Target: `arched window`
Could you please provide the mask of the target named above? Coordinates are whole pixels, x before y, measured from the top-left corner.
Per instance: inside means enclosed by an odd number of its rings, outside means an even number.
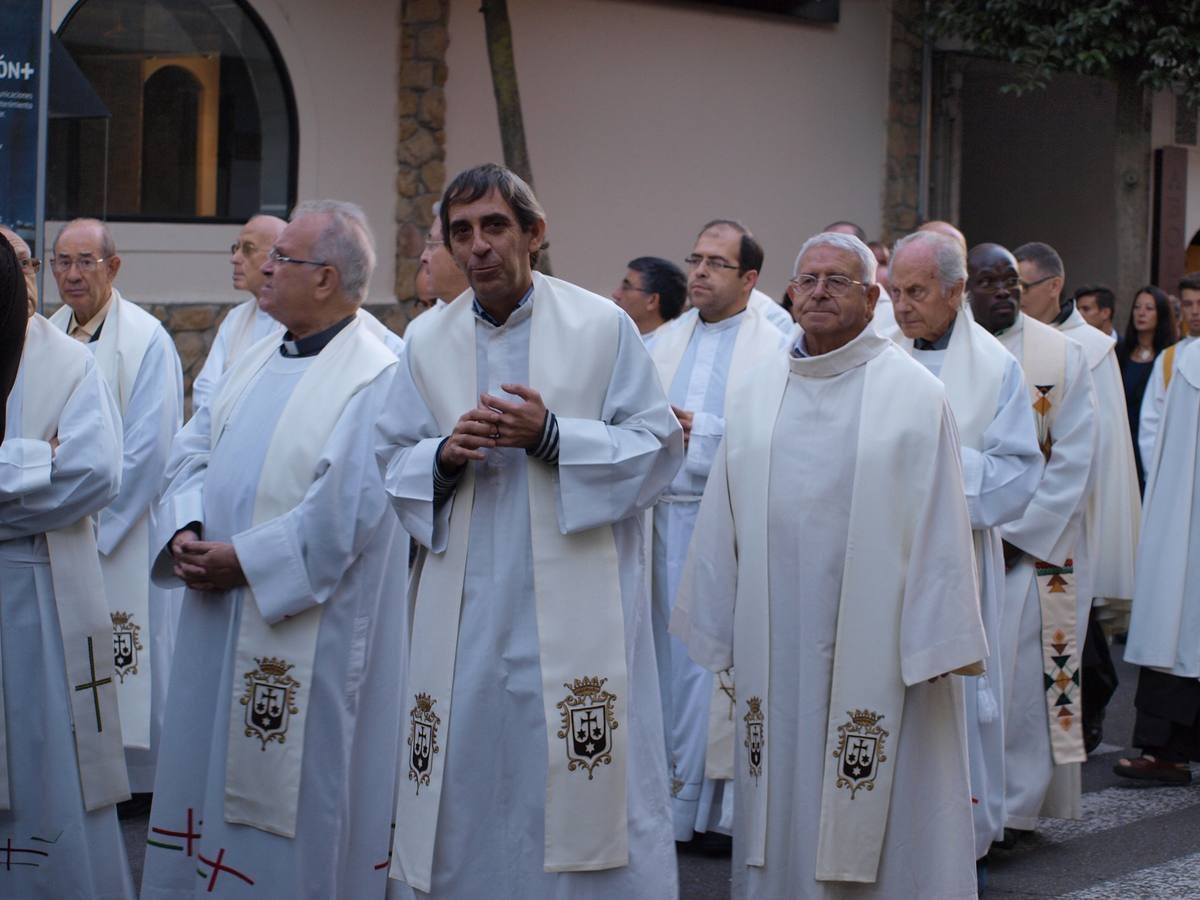
[[[296,199],[296,113],[290,82],[277,49],[259,18],[241,0],[81,0],[64,20],[58,36],[109,109],[111,119],[59,119],[51,122],[47,182],[48,215],[60,219],[90,214],[116,220],[189,221],[241,221],[262,210],[284,217]]]

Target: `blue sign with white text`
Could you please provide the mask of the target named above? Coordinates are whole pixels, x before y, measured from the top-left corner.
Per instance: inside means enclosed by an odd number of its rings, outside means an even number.
[[[46,81],[38,76],[43,0],[0,0],[0,93],[0,222],[18,232],[32,245],[37,217],[36,200],[38,130],[38,96]]]

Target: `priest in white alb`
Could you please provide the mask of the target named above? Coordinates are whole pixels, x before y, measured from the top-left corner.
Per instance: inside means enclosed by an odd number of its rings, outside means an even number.
[[[192,897],[379,898],[385,894],[400,726],[398,691],[408,641],[403,591],[409,543],[389,509],[379,467],[375,431],[399,365],[393,353],[357,317],[375,262],[374,240],[360,208],[340,201],[316,201],[300,205],[264,263],[263,308],[287,329],[252,346],[225,375],[212,402],[200,408],[175,441],[160,512],[155,579],[187,584],[147,843],[141,900]]]
[[[1156,357],[1143,399],[1139,421],[1138,438],[1141,457],[1147,467],[1154,454],[1156,439],[1161,426],[1167,391],[1185,348],[1200,336],[1200,272],[1192,272],[1184,275],[1180,280],[1178,293],[1182,318],[1188,333],[1175,344],[1168,347]]]
[[[276,216],[261,214],[252,217],[244,224],[230,250],[233,286],[235,290],[249,292],[251,297],[228,312],[219,327],[204,363],[192,386],[193,411],[209,402],[221,377],[242,355],[253,344],[279,329],[280,325],[263,310],[258,302],[265,282],[261,269],[272,247],[287,223]]]
[[[694,662],[681,642],[668,634],[670,616],[704,487],[723,436],[731,388],[771,354],[781,352],[786,336],[749,300],[763,263],[762,247],[744,226],[732,220],[715,220],[703,226],[687,259],[689,310],[659,332],[650,351],[673,408],[684,427],[686,450],[684,464],[654,507],[651,562],[653,614],[676,841],[691,841],[695,832],[731,833],[733,807],[731,793],[723,789],[733,777],[733,678],[730,672],[714,675]]]
[[[1136,715],[1132,745],[1141,749],[1140,756],[1119,760],[1114,769],[1119,776],[1162,784],[1191,784],[1190,762],[1200,758],[1200,574],[1196,569],[1200,556],[1200,451],[1200,344],[1193,341],[1179,354],[1166,396],[1160,433],[1148,465],[1141,543],[1138,549],[1136,586],[1125,660],[1141,666],[1135,699]]]
[[[387,488],[401,522],[420,546],[410,583],[411,657],[402,691],[405,712],[390,896],[558,898],[675,897],[677,881],[644,555],[643,512],[670,482],[682,459],[682,434],[633,321],[610,301],[530,269],[545,239],[546,217],[528,185],[507,169],[489,163],[458,174],[445,190],[440,212],[448,246],[472,285],[408,342],[387,417],[380,425],[395,444],[385,456]]]
[[[869,324],[879,288],[874,284],[875,256],[856,236],[822,233],[806,241],[796,261],[791,289],[801,333],[789,353],[772,357],[730,401],[724,440],[705,491],[671,626],[696,660],[714,672],[736,666],[736,709],[733,897],[975,897],[976,877],[962,679],[950,673],[978,674],[989,653],[979,609],[976,567],[958,438],[944,386]]]
[[[76,897],[131,900],[134,891],[115,805],[129,796],[116,696],[111,623],[104,598],[92,516],[116,496],[121,480],[121,429],[116,405],[92,355],[28,308],[28,325],[16,380],[7,399],[0,455],[0,642],[3,646],[0,699],[0,839],[5,840],[2,896],[15,900]],[[0,236],[0,310],[12,309],[24,323],[27,309],[25,281],[11,245]]]
[[[969,305],[963,303],[967,275],[966,252],[959,240],[925,229],[897,241],[889,267],[894,311],[900,329],[891,337],[943,382],[962,445],[962,462],[980,583],[981,611],[991,653],[985,674],[968,680],[966,697],[977,858],[985,857],[993,842],[1002,838],[1005,821],[1004,784],[1003,679],[1000,662],[1000,620],[1005,598],[1003,549],[997,527],[1020,518],[1037,489],[1043,466],[1027,390],[1019,363],[988,331],[974,321]]]
[[[1036,492],[1023,516],[1000,527],[1005,552],[1005,602],[1001,617],[1000,662],[1006,689],[1004,701],[1006,846],[1036,827],[1039,815],[1077,817],[1080,793],[1079,764],[1086,759],[1083,743],[1080,686],[1081,653],[1091,594],[1087,587],[1087,548],[1082,525],[1097,443],[1096,409],[1090,374],[1082,348],[1059,331],[1020,312],[1022,286],[1014,256],[997,244],[980,244],[969,252],[967,288],[975,320],[998,339],[1020,361],[1045,465]],[[1060,773],[1053,791],[1050,784],[1056,772]]]
[[[122,295],[113,284],[122,263],[107,227],[95,219],[79,219],[64,225],[52,247],[51,268],[64,305],[49,321],[88,347],[117,402],[122,421],[124,453],[122,491],[97,517],[97,542],[112,621],[112,644],[122,727],[132,792],[144,795],[152,789],[180,597],[149,584],[154,507],[173,438],[182,421],[183,398],[181,365],[173,340],[156,318]]]

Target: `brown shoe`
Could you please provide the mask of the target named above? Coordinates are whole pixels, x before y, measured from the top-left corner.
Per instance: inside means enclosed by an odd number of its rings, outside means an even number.
[[[1130,759],[1123,758],[1118,761],[1113,770],[1116,775],[1127,778],[1150,781],[1173,785],[1186,785],[1191,783],[1191,772],[1187,763],[1171,763],[1160,761],[1149,755],[1144,754],[1138,758]]]

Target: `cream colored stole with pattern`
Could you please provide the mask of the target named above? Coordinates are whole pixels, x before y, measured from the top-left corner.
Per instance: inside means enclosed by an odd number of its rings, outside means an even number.
[[[1035,576],[1041,609],[1043,658],[1051,749],[1057,765],[1086,761],[1082,730],[1080,651],[1077,645],[1077,586],[1072,559],[1058,561],[1034,560]],[[1022,338],[1022,364],[1031,395],[1040,446],[1047,460],[1052,456],[1054,442],[1053,425],[1061,400],[1066,374],[1066,339],[1060,332],[1038,323],[1032,326],[1027,318],[1024,324]]]
[[[101,570],[110,613],[110,635],[123,738],[127,747],[145,749],[150,747],[151,689],[152,681],[149,616],[150,514],[148,510],[110,553],[101,557]],[[112,391],[124,420],[142,361],[158,328],[158,320],[127,299],[114,288],[112,304],[104,321],[100,335],[93,346],[96,363]],[[50,321],[66,332],[70,325],[72,310],[64,305]],[[168,383],[162,389],[173,390],[174,386]]]
[[[714,675],[709,711],[704,778],[712,780],[732,780],[734,776],[734,746],[736,705],[733,669]],[[727,418],[729,398],[736,393],[737,384],[773,353],[785,354],[782,346],[783,336],[758,307],[751,305],[746,309],[733,346],[725,393]],[[695,309],[685,312],[678,325],[669,326],[662,331],[651,352],[665,392],[669,394],[673,381],[699,321],[699,312]],[[646,561],[653,560],[653,507],[645,513]],[[652,568],[647,564],[648,579]],[[658,502],[690,502],[672,500]]]
[[[113,630],[105,600],[92,518],[87,516],[72,525],[46,533],[51,573],[65,658],[67,682],[84,804],[91,811],[129,798],[129,785],[123,750],[113,653]],[[84,359],[73,351],[80,345],[59,332],[41,316],[34,316],[29,322],[23,360],[22,435],[29,439],[48,441],[57,434],[61,412],[84,373]],[[0,762],[5,768],[4,782],[7,789],[7,755]],[[3,794],[7,810],[9,795],[6,789]],[[55,344],[64,344],[60,353]]]
[[[548,759],[545,805],[545,871],[590,871],[627,865],[627,663],[616,547],[610,525],[566,536],[558,530],[556,469],[532,457],[527,464],[535,597]],[[411,703],[401,770],[408,773],[399,783],[393,860],[390,875],[421,891],[429,891],[443,782],[455,774],[445,771],[453,703],[455,661],[473,498],[473,466],[468,465],[453,496],[446,552],[421,554],[413,624],[406,704]],[[541,393],[547,408],[562,418],[600,419],[616,356],[620,322],[608,301],[565,282],[535,273],[529,357],[529,386]],[[474,315],[469,291],[440,311],[436,329],[423,330],[407,346],[412,376],[444,434],[449,434],[460,415],[478,404]],[[586,628],[588,641],[578,641],[580,627]]]
[[[933,472],[908,469],[898,476],[895,463],[897,447],[904,446],[903,460],[933,463],[941,428],[943,388],[935,378],[914,378],[902,351],[888,342],[865,366],[847,544],[836,633],[815,878],[824,881],[875,882],[890,805],[895,748],[899,739],[905,696],[899,645],[900,616],[914,516]],[[733,519],[738,523],[738,594],[735,608],[734,655],[738,685],[738,735],[747,769],[737,786],[747,810],[746,864],[764,867],[772,728],[768,717],[770,681],[770,616],[767,519],[773,431],[791,373],[787,355],[781,354],[755,373],[755,401],[732,406],[726,437],[727,474]],[[904,383],[904,402],[895,402],[898,379]]]
[[[231,697],[225,787],[225,820],[294,838],[309,700],[311,695],[316,644],[323,609],[320,605],[270,625],[261,617],[251,587],[242,588]],[[256,492],[252,524],[256,526],[287,513],[299,504],[319,474],[316,469],[326,443],[350,400],[396,361],[394,355],[356,320],[339,332],[307,368],[289,398],[271,437]],[[264,365],[278,350],[278,336],[272,335],[254,345],[234,365],[212,405],[212,445],[215,449],[242,396],[252,387]]]

